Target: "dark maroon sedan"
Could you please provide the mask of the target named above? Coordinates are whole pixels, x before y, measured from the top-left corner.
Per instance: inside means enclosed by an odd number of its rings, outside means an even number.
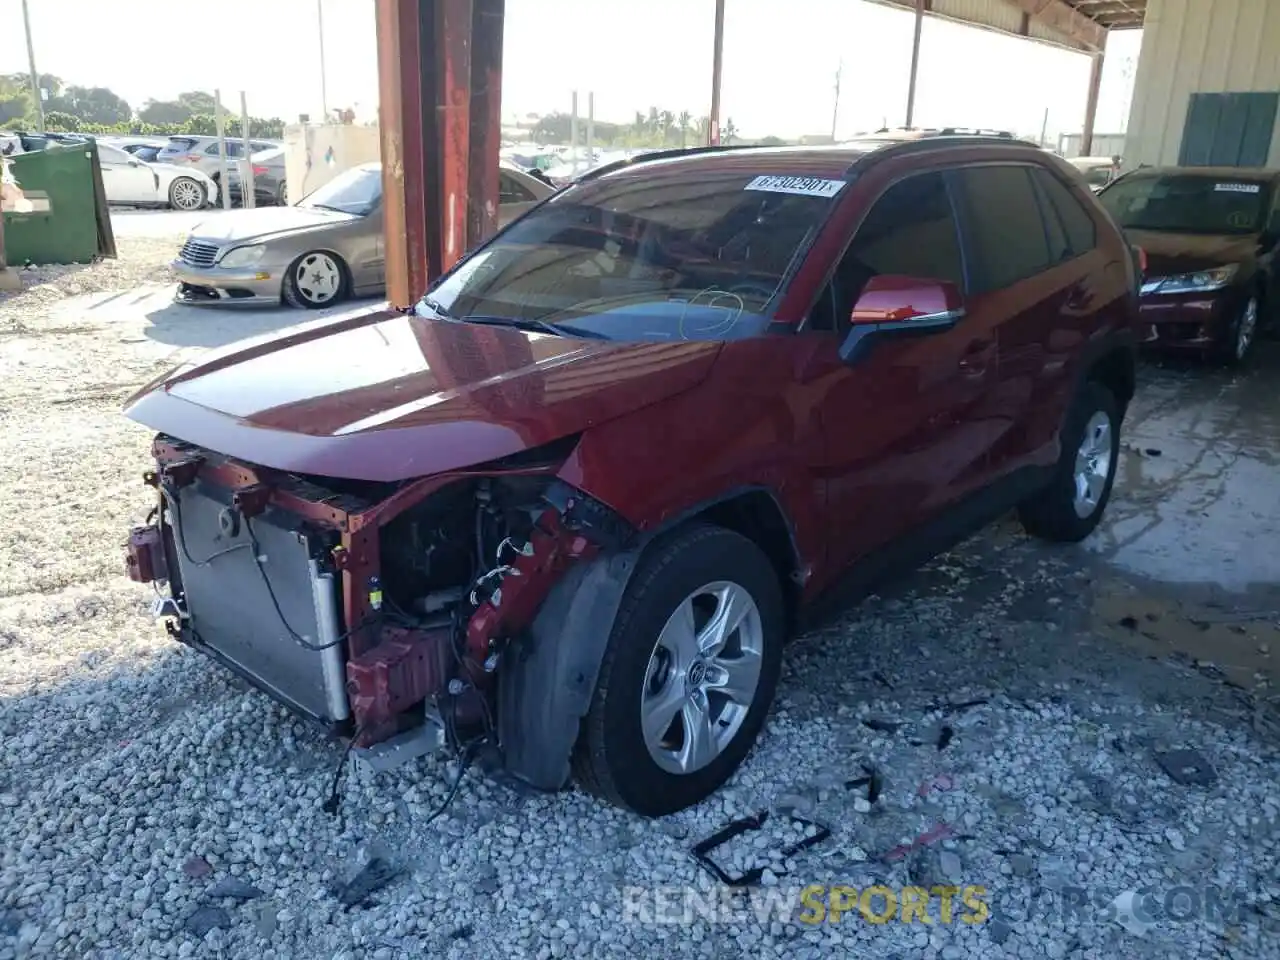
[[[1143,168],[1119,179],[1099,193],[1099,198],[1131,240],[1147,253],[1147,274],[1141,290],[1141,318],[1152,327],[1149,345],[1164,350],[1189,351],[1239,364],[1248,358],[1260,328],[1275,321],[1280,310],[1280,281],[1275,268],[1276,245],[1280,239],[1279,170],[1208,168]]]

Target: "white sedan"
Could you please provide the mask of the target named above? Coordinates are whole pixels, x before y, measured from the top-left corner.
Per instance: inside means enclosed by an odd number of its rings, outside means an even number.
[[[193,211],[215,204],[218,198],[218,186],[213,180],[196,169],[161,163],[144,163],[118,147],[99,142],[98,150],[107,202],[111,205],[138,206],[160,206],[185,211]]]

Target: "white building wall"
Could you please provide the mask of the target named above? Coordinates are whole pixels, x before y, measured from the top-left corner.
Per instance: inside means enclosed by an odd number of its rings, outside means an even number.
[[[1125,144],[1125,169],[1141,164],[1168,165],[1177,163],[1191,93],[1280,92],[1280,0],[1148,0],[1141,48]],[[1280,117],[1279,113],[1267,164],[1280,167]]]

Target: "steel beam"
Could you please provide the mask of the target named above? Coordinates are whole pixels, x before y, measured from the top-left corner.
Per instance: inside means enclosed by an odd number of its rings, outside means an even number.
[[[1090,74],[1083,131],[1081,143],[1081,156],[1091,156],[1092,152],[1095,124],[1104,60],[1104,53],[1093,54]]]
[[[384,199],[384,241],[388,299],[395,305],[408,306],[421,296],[432,279],[451,266],[468,248],[491,233],[497,214],[503,0],[376,0]]]
[[[922,29],[926,0],[915,0],[913,43],[910,64],[908,95],[905,122],[904,126],[911,129],[913,122]]]
[[[725,0],[716,0],[715,14],[711,102],[708,129],[708,146],[718,146],[720,141],[721,84],[722,76],[725,9]]]

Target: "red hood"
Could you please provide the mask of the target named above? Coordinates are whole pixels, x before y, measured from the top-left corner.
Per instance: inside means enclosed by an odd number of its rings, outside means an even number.
[[[128,417],[153,429],[243,461],[290,472],[373,481],[394,481],[466,467],[544,444],[677,394],[703,380],[720,346],[710,342],[632,343],[572,339],[523,332],[513,328],[449,323],[380,310],[307,327],[278,339],[243,342],[173,372],[142,389],[125,406]]]
[[[1126,232],[1128,240],[1145,251],[1148,259],[1148,276],[1162,277],[1193,272],[1232,264],[1251,265],[1258,253],[1258,237],[1254,235],[1210,235],[1171,233],[1131,230]]]

